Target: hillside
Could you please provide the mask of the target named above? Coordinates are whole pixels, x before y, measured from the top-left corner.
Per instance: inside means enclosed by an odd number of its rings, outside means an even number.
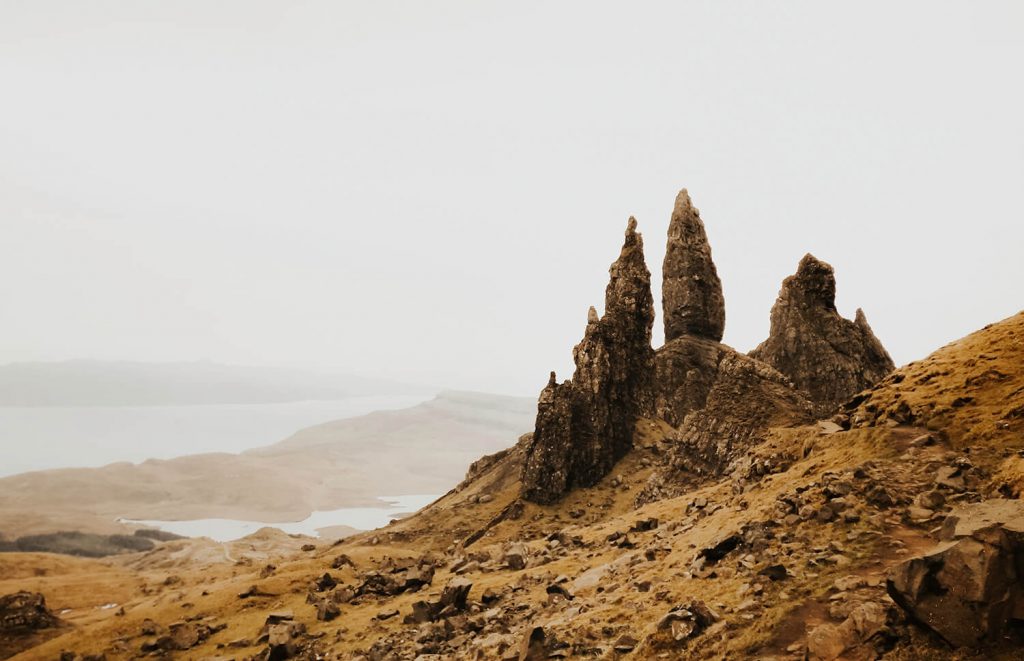
[[[17,658],[55,658],[61,649],[107,653],[108,658],[130,658],[148,638],[141,634],[146,619],[165,624],[196,615],[227,627],[187,653],[188,658],[248,658],[267,646],[256,641],[268,613],[288,610],[310,633],[303,644],[347,660],[358,651],[391,650],[399,659],[436,649],[443,658],[517,658],[520,642],[540,626],[549,645],[562,640],[567,655],[615,658],[632,647],[637,658],[802,658],[809,632],[868,604],[882,608],[885,633],[868,643],[889,648],[886,659],[954,658],[940,640],[906,624],[885,596],[885,577],[905,558],[935,546],[935,522],[914,520],[911,503],[934,488],[936,472],[969,459],[980,479],[977,492],[999,492],[1018,462],[1024,418],[1013,413],[1024,404],[1024,317],[1023,313],[976,333],[894,373],[870,392],[870,402],[890,402],[907,397],[907,384],[938,371],[912,401],[940,414],[897,425],[875,418],[849,430],[826,433],[818,424],[773,430],[772,438],[753,452],[773,462],[770,473],[737,489],[737,475],[726,476],[685,495],[633,508],[633,500],[658,460],[668,429],[654,420],[638,424],[637,445],[599,485],[578,490],[553,507],[524,504],[514,518],[493,523],[517,501],[521,446],[420,513],[381,530],[279,561],[273,575],[261,576],[261,565],[238,564],[211,574],[182,574],[182,583],[149,585],[148,594],[118,592],[118,571],[96,563],[90,580],[103,588],[89,604],[107,600],[125,605],[126,615],[91,615],[59,638]],[[404,580],[391,569],[425,558],[436,567],[429,586],[394,596],[368,593],[350,600],[344,587],[313,593],[317,598],[338,598],[341,616],[329,622],[318,621],[316,606],[307,603],[307,591],[326,572],[340,585],[357,590],[377,571]],[[453,581],[471,582],[468,612],[433,624],[406,624],[403,619]],[[26,576],[0,580],[0,592],[23,588],[45,590],[54,609],[81,605],[68,583],[44,583]],[[702,601],[718,617],[714,623],[679,614],[689,633],[680,641],[667,640],[659,626],[679,605]],[[852,482],[841,517],[821,521],[826,488]],[[780,527],[779,504],[798,499],[814,509],[814,515]],[[942,418],[953,392],[974,402]],[[255,583],[266,596],[241,601],[237,595]],[[872,493],[881,486],[898,502],[883,507]],[[982,658],[1018,658],[1015,646],[1001,652],[990,650]],[[707,559],[723,555],[709,570],[697,559],[703,551]],[[926,447],[917,440],[929,434],[942,440]],[[335,566],[342,553],[355,565]],[[727,541],[739,535],[736,548],[726,552]],[[997,380],[982,376],[994,370],[1006,376]],[[252,645],[220,648],[239,639]],[[949,500],[975,498],[967,491]],[[465,541],[486,530],[472,545]]]
[[[631,219],[621,254],[611,268],[603,316],[592,310],[582,339],[573,352],[576,370],[569,381],[552,377],[539,398],[534,431],[506,450],[479,459],[459,484],[415,515],[334,543],[319,543],[267,560],[174,565],[173,578],[154,583],[152,573],[179,543],[105,563],[78,565],[67,580],[95,585],[95,596],[61,629],[41,627],[55,636],[13,658],[40,659],[104,654],[110,660],[149,655],[193,659],[534,660],[554,658],[645,659],[1019,659],[1024,639],[1024,504],[1024,313],[991,325],[897,371],[860,310],[853,321],[835,312],[835,276],[830,266],[808,255],[779,291],[769,338],[750,356],[721,344],[725,306],[701,219],[683,190],[669,226],[663,298],[666,345],[650,347],[653,305],[642,240]],[[19,574],[0,581],[0,594],[21,590],[43,593],[56,613],[74,597],[30,574],[41,556],[25,558]],[[128,568],[148,573],[144,586],[118,597],[124,613],[97,610]]]

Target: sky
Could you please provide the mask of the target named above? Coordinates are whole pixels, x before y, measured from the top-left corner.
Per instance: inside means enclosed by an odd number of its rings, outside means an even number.
[[[941,345],[1024,308],[1024,220],[1020,212],[1024,164],[1024,2],[584,2],[163,0],[98,1],[0,0],[0,362],[77,359],[214,362],[316,368],[457,388],[534,395],[552,370],[571,376],[571,348],[582,337],[589,305],[598,307],[629,216],[637,216],[658,302],[665,235],[675,194],[686,186],[705,222],[727,301],[726,343],[747,352],[765,338],[779,285],[808,251],[836,267],[839,311],[850,318],[859,306],[898,364],[921,358]]]

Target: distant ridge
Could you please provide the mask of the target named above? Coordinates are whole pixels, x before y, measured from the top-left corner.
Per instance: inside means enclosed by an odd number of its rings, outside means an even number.
[[[0,406],[140,406],[278,403],[309,400],[336,400],[355,396],[384,395],[433,394],[437,389],[363,377],[293,369],[227,365],[204,361],[160,363],[72,360],[60,362],[29,362],[0,365]]]

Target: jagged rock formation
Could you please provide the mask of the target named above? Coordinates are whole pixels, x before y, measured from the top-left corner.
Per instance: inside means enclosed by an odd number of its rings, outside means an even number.
[[[768,339],[751,352],[751,356],[770,365],[786,376],[814,402],[817,415],[827,415],[858,392],[879,382],[896,366],[870,328],[862,311],[858,309],[855,322],[840,316],[835,307],[836,284],[832,266],[808,254],[801,261],[795,275],[786,278],[771,313],[771,327]]]
[[[704,226],[697,209],[693,206],[687,190],[683,188],[677,196],[669,227],[666,253],[663,265],[663,294],[662,299],[666,343],[686,334],[721,341],[724,332],[725,310],[721,283],[714,264]]]
[[[682,488],[684,474],[719,474],[762,438],[770,426],[801,424],[832,411],[853,394],[881,380],[894,366],[859,311],[855,323],[841,318],[835,308],[835,281],[832,268],[809,255],[804,258],[796,275],[786,280],[772,313],[771,337],[747,357],[722,344],[725,314],[721,284],[700,215],[684,188],[677,197],[668,232],[663,295],[666,344],[654,354],[649,345],[653,317],[649,273],[643,259],[642,242],[631,219],[622,253],[612,267],[604,318],[590,308],[585,336],[574,350],[576,369],[572,380],[559,384],[553,375],[540,397],[534,435],[526,454],[522,494],[527,501],[552,504],[576,486],[594,485],[632,446],[634,425],[641,415],[654,415],[676,428],[673,445],[665,449],[666,466],[653,476],[636,502],[659,499]]]
[[[573,487],[594,485],[632,448],[635,423],[640,416],[650,411],[652,404],[653,353],[650,343],[654,314],[649,271],[644,260],[642,237],[636,231],[636,220],[630,217],[620,257],[610,267],[610,281],[606,290],[605,314],[600,319],[591,308],[584,338],[574,349],[575,372],[572,380],[558,385],[553,373],[548,385],[541,394],[535,431],[526,459],[523,475],[522,495],[527,500],[539,503],[554,503]]]

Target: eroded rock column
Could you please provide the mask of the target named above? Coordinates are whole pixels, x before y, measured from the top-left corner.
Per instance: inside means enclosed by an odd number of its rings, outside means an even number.
[[[630,218],[620,256],[610,267],[610,280],[606,289],[605,314],[600,319],[592,308],[583,339],[574,349],[575,372],[572,380],[559,385],[552,379],[541,394],[534,437],[528,450],[522,481],[522,494],[525,499],[540,503],[555,503],[571,488],[596,484],[631,449],[636,420],[652,409],[653,350],[650,343],[654,314],[649,271],[644,260],[642,236],[636,232],[636,220]]]
[[[718,341],[723,338],[725,323],[725,309],[721,283],[714,264],[705,228],[698,211],[693,205],[685,188],[677,196],[669,227],[666,253],[663,265],[663,312],[666,343],[686,334]]]

